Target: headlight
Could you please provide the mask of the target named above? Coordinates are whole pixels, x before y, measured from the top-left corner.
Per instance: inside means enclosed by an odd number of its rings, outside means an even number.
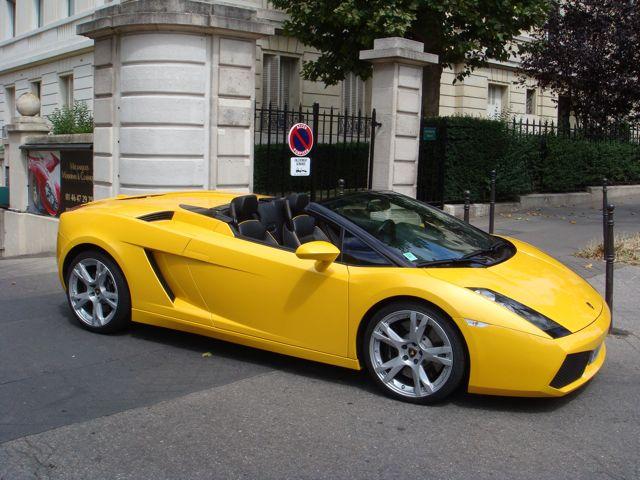
[[[488,289],[482,288],[470,288],[470,289],[488,299],[504,307],[528,321],[542,330],[553,338],[560,338],[572,333],[562,326],[540,313],[510,298]]]

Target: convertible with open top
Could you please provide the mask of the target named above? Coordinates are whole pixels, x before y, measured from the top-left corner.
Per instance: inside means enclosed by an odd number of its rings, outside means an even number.
[[[277,198],[215,191],[201,191],[118,197],[95,201],[60,216],[57,253],[60,278],[73,313],[81,325],[91,331],[106,333],[121,330],[133,321],[205,335],[253,347],[353,369],[366,369],[375,384],[392,397],[416,403],[434,403],[461,387],[475,393],[522,396],[562,396],[585,384],[602,367],[606,353],[604,341],[610,322],[610,312],[599,294],[585,281],[562,264],[528,244],[515,239],[488,234],[433,207],[394,192],[366,191],[349,193],[319,202],[310,202],[306,193]]]

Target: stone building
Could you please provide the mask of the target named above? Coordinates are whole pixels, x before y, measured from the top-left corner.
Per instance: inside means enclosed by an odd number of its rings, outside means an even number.
[[[42,116],[48,115],[57,107],[71,104],[75,101],[86,101],[92,109],[94,40],[76,34],[76,26],[89,18],[95,11],[117,1],[103,0],[0,0],[0,126],[6,124],[15,113],[15,99],[27,91],[35,92],[42,100]],[[323,107],[368,111],[371,107],[371,85],[354,76],[349,77],[339,85],[327,87],[323,84],[302,79],[299,74],[302,62],[312,59],[316,53],[295,39],[282,36],[279,29],[284,19],[283,13],[270,9],[267,0],[235,0],[231,3],[256,9],[258,17],[274,26],[275,34],[258,39],[255,57],[255,105],[310,105],[316,101]],[[442,77],[440,115],[460,114],[484,116],[502,113],[520,118],[555,121],[557,116],[557,108],[550,95],[537,89],[514,85],[516,61],[503,63],[497,62],[476,71],[463,82],[453,83],[455,70],[446,70]]]
[[[0,187],[9,198],[9,210],[0,210],[0,248],[8,256],[54,249],[59,211],[79,203],[120,194],[146,194],[171,190],[200,189],[253,190],[255,141],[254,111],[262,106],[309,106],[316,101],[321,107],[369,114],[375,107],[380,125],[369,150],[368,171],[360,174],[375,189],[392,189],[415,197],[417,190],[423,64],[438,62],[436,56],[424,52],[422,43],[399,38],[376,39],[371,50],[361,51],[361,58],[373,64],[373,77],[365,82],[353,75],[334,87],[300,78],[301,63],[317,54],[293,38],[280,35],[285,15],[269,7],[265,0],[235,0],[231,2],[185,0],[0,0],[0,123],[5,151],[0,167],[7,167],[0,177]],[[443,73],[439,113],[484,116],[508,115],[533,120],[553,120],[557,114],[552,97],[536,89],[514,84],[516,62],[494,63],[453,86],[454,70]],[[93,135],[65,139],[48,135],[47,117],[57,108],[81,101],[93,111],[95,126]],[[82,147],[88,150],[84,165],[66,151]],[[78,175],[87,180],[78,185],[70,185]]]

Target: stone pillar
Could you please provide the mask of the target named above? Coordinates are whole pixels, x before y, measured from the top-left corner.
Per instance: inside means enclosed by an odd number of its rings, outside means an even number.
[[[253,187],[253,112],[255,96],[255,63],[256,39],[274,33],[274,27],[257,19],[255,10],[190,0],[130,0],[97,11],[91,21],[78,26],[78,33],[95,39],[94,68],[94,196],[100,198],[120,194],[133,194],[182,189],[225,189],[247,191]]]
[[[40,110],[40,101],[34,94],[28,93],[22,95],[18,100],[16,105],[18,112],[21,116],[13,118],[6,127],[7,135],[5,154],[5,164],[9,166],[9,205],[11,209],[24,212],[28,206],[28,185],[29,181],[28,162],[25,154],[20,148],[26,141],[27,137],[37,135],[47,135],[50,129],[46,121],[42,118],[34,115]],[[4,170],[1,175],[4,177]]]
[[[427,64],[438,62],[438,56],[423,52],[423,43],[396,37],[375,39],[373,50],[360,51],[360,59],[373,62],[372,93],[372,107],[376,109],[377,119],[382,125],[377,129],[372,174],[372,185],[374,189],[393,190],[414,197],[416,196],[422,91],[422,67]]]

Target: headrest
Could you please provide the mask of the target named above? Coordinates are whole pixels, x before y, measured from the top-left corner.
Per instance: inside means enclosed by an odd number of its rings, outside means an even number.
[[[292,193],[287,198],[287,204],[291,218],[301,214],[305,213],[305,209],[309,203],[309,198],[307,194],[301,193]]]
[[[292,221],[295,233],[299,237],[305,237],[309,235],[313,234],[315,227],[315,220],[312,216],[308,215],[302,215],[297,217]]]
[[[250,219],[255,219],[255,215],[257,214],[258,202],[256,195],[245,195],[233,199],[230,204],[230,213],[235,223]]]

